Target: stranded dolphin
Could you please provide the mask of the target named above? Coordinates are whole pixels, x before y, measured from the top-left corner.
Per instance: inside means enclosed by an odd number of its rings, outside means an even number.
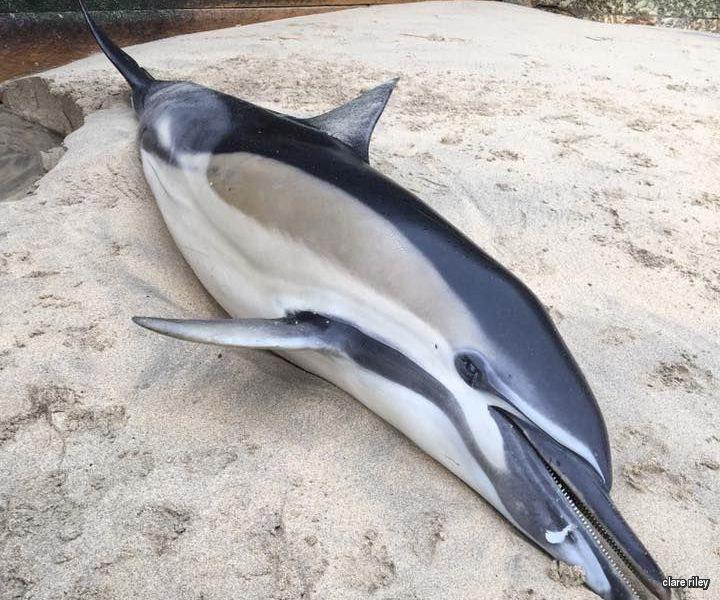
[[[83,6],[88,25],[101,48],[131,86],[133,105],[139,118],[139,142],[144,173],[175,242],[207,290],[233,318],[214,321],[134,318],[140,326],[180,339],[228,346],[270,349],[349,392],[480,493],[519,530],[557,560],[582,567],[587,585],[604,599],[669,598],[660,569],[610,501],[611,473],[610,451],[603,419],[589,386],[540,302],[520,281],[415,196],[368,165],[369,138],[396,82],[390,81],[325,114],[307,120],[286,116],[193,83],[156,80],[114,44],[94,23]]]

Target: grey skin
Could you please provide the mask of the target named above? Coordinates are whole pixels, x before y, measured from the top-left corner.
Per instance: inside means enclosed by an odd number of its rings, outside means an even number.
[[[274,350],[303,366],[297,355],[324,355],[337,364],[397,385],[427,400],[451,424],[475,465],[486,474],[498,499],[493,505],[535,544],[557,559],[584,567],[588,586],[607,600],[638,598],[669,598],[669,591],[662,586],[663,574],[609,499],[612,471],[606,429],[593,393],[540,302],[524,284],[418,199],[368,165],[369,138],[396,82],[386,83],[333,111],[311,119],[299,119],[274,112],[196,84],[157,81],[105,36],[82,7],[96,42],[132,87],[132,101],[140,121],[139,138],[142,152],[157,164],[182,170],[186,156],[232,157],[236,155],[261,157],[313,178],[376,217],[374,222],[391,228],[418,259],[407,267],[417,274],[417,285],[425,284],[430,273],[439,274],[449,294],[436,311],[466,312],[485,339],[456,346],[453,361],[456,381],[489,403],[488,414],[500,436],[504,467],[490,460],[486,440],[478,438],[465,401],[458,396],[454,382],[442,381],[390,335],[384,337],[361,322],[313,307],[299,307],[276,318],[209,321],[136,318],[136,323],[165,335],[196,342]],[[172,123],[172,144],[162,137],[163,124]],[[320,249],[336,259],[339,255],[331,245]],[[404,256],[387,256],[388,269]],[[320,373],[341,386],[340,379]],[[458,475],[473,485],[462,471]]]

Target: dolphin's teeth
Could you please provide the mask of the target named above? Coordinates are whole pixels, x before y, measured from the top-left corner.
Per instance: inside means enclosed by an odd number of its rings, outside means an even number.
[[[561,493],[577,516],[584,528],[591,536],[617,575],[629,589],[636,600],[642,600],[635,588],[618,565],[612,554],[606,549],[606,543],[610,547],[630,570],[632,572],[633,568],[625,558],[622,551],[612,539],[610,535],[604,527],[594,518],[590,515],[585,513],[577,504],[558,476],[552,468],[546,464],[545,467]]]

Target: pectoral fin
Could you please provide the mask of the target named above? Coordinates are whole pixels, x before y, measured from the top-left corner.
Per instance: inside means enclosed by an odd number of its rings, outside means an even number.
[[[304,120],[309,124],[340,140],[352,148],[358,156],[367,163],[370,139],[376,124],[383,111],[396,84],[398,79],[393,79],[368,91],[347,103],[324,114]]]
[[[275,350],[312,350],[338,352],[339,348],[333,336],[327,335],[331,321],[315,315],[311,318],[291,317],[276,319],[240,319],[194,320],[167,319],[147,317],[133,317],[134,323],[158,333],[183,340],[214,345]]]

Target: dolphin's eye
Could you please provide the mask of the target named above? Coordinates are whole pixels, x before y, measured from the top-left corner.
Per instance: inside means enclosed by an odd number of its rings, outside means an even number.
[[[455,356],[455,365],[456,369],[465,382],[470,386],[476,389],[489,389],[489,384],[486,370],[484,367],[483,360],[479,357],[466,353],[462,353]]]

